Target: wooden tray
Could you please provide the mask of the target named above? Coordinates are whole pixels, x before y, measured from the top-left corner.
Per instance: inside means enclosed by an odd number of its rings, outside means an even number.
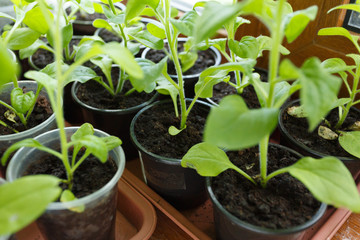
[[[154,207],[128,183],[124,179],[127,172],[125,172],[118,183],[118,197],[116,221],[116,240],[145,240],[150,238],[155,229],[157,220],[156,213]],[[17,240],[41,240],[45,239],[41,235],[35,223],[33,223],[21,231],[16,234]]]

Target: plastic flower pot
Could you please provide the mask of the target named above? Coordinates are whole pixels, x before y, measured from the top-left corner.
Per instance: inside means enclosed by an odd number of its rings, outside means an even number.
[[[278,118],[279,122],[278,128],[280,131],[280,143],[293,149],[301,154],[305,156],[311,156],[315,158],[321,158],[327,155],[317,150],[312,149],[299,141],[293,136],[289,130],[285,127],[283,118],[286,113],[285,112],[289,107],[295,105],[299,105],[299,100],[297,99],[284,104],[281,110]],[[336,156],[336,154],[330,154],[340,159],[344,163],[354,177],[360,170],[360,161],[356,157],[352,157]],[[358,116],[360,116],[360,110],[352,106],[352,111],[358,112]],[[316,131],[312,134],[317,134],[317,129]],[[327,140],[330,141],[339,141],[337,140]],[[308,129],[304,129],[304,131],[308,131]]]
[[[322,224],[321,220],[324,215],[325,218],[325,213],[327,208],[326,204],[322,203],[319,208],[310,220],[300,225],[285,229],[273,229],[257,226],[242,220],[241,220],[231,213],[220,203],[215,194],[211,185],[212,178],[207,177],[206,180],[207,191],[213,205],[214,215],[214,219],[216,234],[216,239],[223,240],[227,240],[231,239],[234,240],[243,239],[252,240],[256,239],[277,240],[287,240],[308,239],[304,236],[308,236],[308,231],[312,231],[312,227],[315,227],[316,224]],[[301,155],[286,147],[274,144],[273,146],[284,149],[291,152],[300,157]],[[231,192],[227,193],[231,195]]]
[[[114,160],[117,165],[117,171],[110,181],[96,192],[76,200],[64,203],[55,202],[48,205],[46,212],[36,221],[45,239],[58,240],[102,240],[106,239],[115,240],[115,225],[117,197],[117,183],[123,172],[125,164],[125,156],[121,147],[117,147],[109,152],[109,157]],[[28,167],[39,158],[44,156],[44,152],[31,148],[21,148],[14,156],[7,171],[7,180],[11,182],[22,176]],[[58,129],[45,133],[35,138],[39,142],[44,145],[51,148],[56,149],[60,148]],[[77,127],[68,127],[66,133],[68,138],[79,128]],[[109,135],[104,132],[95,129],[95,136],[105,137]],[[69,209],[84,206],[84,211],[79,213]]]
[[[118,136],[122,141],[122,145],[124,149],[126,155],[129,160],[137,156],[137,151],[131,143],[129,133],[130,124],[132,119],[139,110],[153,102],[154,102],[158,95],[157,93],[148,100],[136,106],[131,107],[124,109],[102,109],[91,106],[84,103],[77,97],[77,92],[79,87],[81,83],[77,82],[73,84],[71,93],[74,100],[81,108],[83,118],[85,122],[91,123],[94,127],[102,130],[112,135]]]
[[[190,98],[194,97],[195,93],[194,91],[195,85],[197,82],[202,71],[206,69],[207,67],[211,67],[210,66],[209,64],[205,69],[199,69],[198,73],[188,74],[184,73],[183,76],[184,83],[185,89],[185,93],[186,97]],[[214,64],[211,65],[212,66],[218,66],[221,62],[221,55],[219,51],[214,47],[211,46],[208,50],[212,58],[213,59],[205,59],[202,61],[210,61]],[[149,48],[145,48],[145,49],[142,54],[142,58],[150,59],[151,61],[151,54],[155,53],[158,51],[162,52],[162,50],[153,50]],[[176,82],[178,82],[178,78],[176,74],[169,74],[170,77]],[[187,38],[178,38],[178,43],[185,43],[187,40]],[[164,43],[167,43],[167,40],[164,40]],[[160,58],[159,61],[161,60]]]
[[[56,128],[55,114],[52,114],[48,119],[36,126],[21,132],[17,133],[10,134],[4,135],[0,135],[0,150],[1,156],[3,152],[5,152],[8,147],[17,142],[24,139],[28,138],[32,138],[37,136],[43,133]],[[9,83],[4,85],[0,89],[0,99],[10,104],[10,94],[13,88],[13,83]],[[34,81],[19,81],[19,87],[24,88],[28,91],[36,92],[37,87],[37,83]],[[44,97],[49,100],[44,88],[39,95]],[[0,166],[0,170],[5,174],[5,168],[2,166]]]
[[[152,111],[152,108],[157,105],[164,105],[169,108],[169,112],[173,107],[172,101],[164,100],[154,103],[144,108],[136,114],[131,123],[130,130],[131,139],[138,151],[144,179],[147,185],[178,209],[185,209],[194,207],[204,202],[207,198],[205,186],[205,178],[201,177],[195,170],[188,168],[183,168],[181,165],[181,159],[160,156],[149,151],[143,146],[140,144],[138,136],[136,136],[135,125],[141,115],[146,111]],[[210,111],[210,105],[199,100],[196,104],[200,104],[205,111]]]

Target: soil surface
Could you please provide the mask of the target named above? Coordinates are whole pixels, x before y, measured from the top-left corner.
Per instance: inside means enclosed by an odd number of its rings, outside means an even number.
[[[35,66],[36,66],[40,69],[42,69],[48,65],[49,64],[54,62],[54,54],[44,49],[40,48],[32,55],[32,60]],[[80,43],[81,39],[72,39],[70,42],[70,54],[73,50],[73,47],[74,45],[78,45]],[[68,63],[69,65],[69,62]]]
[[[16,116],[14,120],[17,122],[15,123],[10,121],[3,116],[8,109],[2,105],[0,105],[0,120],[5,122],[6,123],[11,127],[20,132],[34,127],[40,124],[46,120],[51,116],[53,112],[51,108],[50,102],[43,96],[39,96],[36,103],[33,111],[28,120],[28,126],[26,127],[21,123],[20,119]],[[0,135],[14,134],[14,132],[8,128],[4,127],[5,126],[0,125]]]
[[[221,83],[216,84],[213,89],[213,97],[210,99],[219,105],[220,102],[223,97],[234,94],[238,94],[235,88],[232,86],[224,82],[219,82]],[[249,109],[253,109],[260,108],[260,104],[254,88],[251,84],[243,89],[243,93],[242,91],[241,96],[243,98]],[[261,81],[267,81],[267,71],[262,69],[259,69],[255,68],[255,72],[259,73]],[[230,74],[231,77],[230,80],[231,82],[235,83],[235,77],[233,73]]]
[[[180,118],[175,116],[172,102],[166,104],[156,105],[141,114],[138,118],[135,124],[135,132],[137,139],[142,146],[150,152],[165,157],[181,159],[192,146],[198,143],[202,142],[203,129],[209,109],[209,107],[198,104],[195,104],[188,117],[187,122],[187,127],[182,132],[175,136],[171,136],[168,132],[170,126],[180,127]]]
[[[90,106],[95,107],[101,109],[124,109],[136,106],[141,104],[149,100],[154,96],[154,92],[149,94],[144,92],[140,93],[136,91],[127,96],[123,94],[132,88],[130,81],[125,81],[124,87],[122,93],[115,96],[113,96],[102,86],[98,82],[90,80],[84,84],[80,84],[80,85],[76,94],[80,101]],[[114,86],[116,86],[119,75],[119,68],[112,68],[112,77]],[[104,79],[106,78],[98,72]]]
[[[185,72],[182,74],[187,75],[199,74],[200,73],[207,68],[214,65],[215,63],[215,59],[212,50],[208,49],[204,51],[198,51],[198,58],[193,66]],[[146,58],[156,63],[160,62],[162,59],[166,57],[166,53],[164,51],[160,50],[155,50],[151,49],[146,55]],[[167,70],[170,75],[176,75],[176,70],[174,65],[172,61],[168,60]],[[178,46],[178,51],[179,53],[184,50],[183,49],[183,43],[179,41]],[[165,47],[168,51],[168,46],[165,42]]]
[[[274,229],[284,229],[302,224],[309,220],[319,208],[320,204],[310,193],[301,182],[297,180],[288,174],[281,174],[269,180],[267,187],[263,188],[255,185],[238,173],[233,170],[227,170],[219,175],[218,177],[212,178],[212,187],[217,199],[227,210],[240,219],[254,225]],[[259,156],[258,147],[254,147],[249,149],[237,152],[231,152],[227,153],[232,162],[251,176],[258,176],[259,172]],[[287,151],[270,145],[268,157],[268,174],[278,169],[291,165],[297,161],[298,157]]]
[[[90,155],[80,166],[76,171],[74,175],[74,183],[72,191],[77,198],[80,198],[88,195],[96,191],[108,183],[116,173],[117,168],[116,164],[113,160],[109,160],[104,164],[100,162],[97,158],[92,155]],[[56,157],[52,155],[47,155],[42,158],[31,164],[23,175],[32,175],[43,174],[52,175],[57,177],[61,179],[67,179],[66,172],[62,162]],[[62,189],[67,189],[67,185],[61,184]],[[79,157],[83,154],[79,153]]]
[[[285,114],[282,118],[283,124],[286,130],[298,141],[308,147],[325,155],[329,155],[341,157],[348,157],[355,158],[355,157],[346,152],[340,145],[338,140],[327,140],[319,136],[317,132],[317,127],[313,132],[309,132],[308,129],[309,126],[306,118],[296,118],[288,115],[285,110]],[[355,122],[360,120],[360,111],[351,110],[341,129],[338,130],[344,131]],[[335,126],[338,120],[338,110],[334,108],[328,115],[325,119],[330,122],[331,126]],[[328,127],[323,120],[319,125]]]

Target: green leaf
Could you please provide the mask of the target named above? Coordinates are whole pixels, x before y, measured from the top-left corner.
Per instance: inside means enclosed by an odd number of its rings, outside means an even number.
[[[101,71],[103,72],[105,76],[108,81],[112,81],[111,73],[112,65],[112,59],[109,57],[105,55],[101,55],[95,58],[92,58],[90,61],[97,66],[100,67]]]
[[[186,36],[192,36],[195,23],[198,16],[197,12],[193,10],[186,13],[179,19],[172,19],[170,20],[173,25],[178,31]]]
[[[166,38],[166,34],[163,26],[159,26],[154,24],[155,23],[148,23],[146,28],[147,28],[148,31],[155,37],[160,39],[164,39]]]
[[[143,77],[143,73],[141,68],[136,62],[134,57],[130,51],[119,43],[113,42],[111,42],[101,47],[104,53],[111,57],[115,63],[119,65],[120,67],[121,68],[125,70],[127,74],[133,77],[137,78],[141,78]]]
[[[0,13],[0,18],[6,18],[11,20],[15,22],[17,20],[15,18],[8,14],[1,12]]]
[[[318,7],[315,5],[307,8],[308,9],[299,10],[293,13],[287,15],[287,17],[285,20],[285,35],[289,43],[293,42],[303,31],[311,20],[312,22],[316,17]]]
[[[272,132],[275,128],[277,124],[277,120],[279,109],[265,108],[253,110],[249,110],[241,97],[237,95],[226,96],[220,103],[218,107],[213,107],[211,110],[205,126],[204,135],[204,141],[214,144],[219,147],[231,150],[239,150],[253,146],[259,143],[261,139]]]
[[[214,145],[204,142],[205,143],[200,143],[193,146],[189,150],[182,159],[181,164],[184,167],[190,167],[196,170],[199,175],[213,177],[218,175],[224,171],[228,169],[234,168],[234,166],[229,159],[225,152]]]
[[[165,78],[163,77],[162,77],[157,80],[157,82],[158,86],[154,89],[156,90],[161,94],[166,95],[170,95],[171,98],[174,104],[174,107],[177,106],[177,97],[179,94],[179,93],[178,89]]]
[[[40,7],[36,7],[26,12],[25,19],[24,17],[23,23],[25,24],[31,29],[42,34],[46,34],[49,30],[49,25],[46,20],[46,19]],[[53,17],[52,13],[48,10],[46,11],[48,12],[47,14],[53,18]]]
[[[47,74],[42,72],[34,71],[29,71],[25,73],[25,77],[29,79],[32,79],[36,81],[45,87],[47,91],[55,91],[57,86],[57,80],[51,77]]]
[[[340,58],[330,58],[332,59],[327,59],[320,64],[328,71],[328,72],[334,74],[332,73],[337,73],[341,72],[348,71],[354,68],[356,66],[349,66]]]
[[[106,20],[102,19],[97,19],[93,21],[93,26],[96,28],[104,28],[110,31],[112,31],[112,27]]]
[[[339,142],[342,148],[349,153],[354,156],[358,158],[360,158],[360,132],[358,131],[353,131],[351,132],[341,132],[339,139]]]
[[[147,47],[154,49],[159,50],[163,49],[164,45],[164,44],[163,40],[158,38],[154,36],[148,31],[142,31],[130,36],[133,38],[135,38],[134,39]]]
[[[168,132],[171,136],[175,136],[179,134],[181,132],[187,127],[185,125],[185,128],[179,129],[174,126],[170,126],[168,130]]]
[[[67,85],[68,83],[77,81],[78,82],[83,83],[87,82],[87,81],[98,77],[95,71],[88,67],[82,66],[77,66],[70,76],[65,82],[64,85]]]
[[[354,61],[356,66],[360,66],[360,55],[358,54],[348,54],[345,56],[352,58]]]
[[[62,202],[68,202],[72,201],[77,200],[77,199],[73,193],[69,190],[64,190],[61,195],[60,200]],[[70,210],[78,213],[82,213],[85,209],[85,205],[83,204],[80,205],[80,206],[69,208]]]
[[[302,87],[300,94],[301,104],[304,105],[304,108],[308,115],[309,125],[309,129],[311,132],[331,109],[331,104],[337,100],[338,92],[340,88],[341,84],[341,79],[332,75],[328,72],[322,67],[319,59],[312,57],[305,62],[301,68],[301,75],[300,80]]]
[[[352,100],[349,98],[339,98],[341,99],[337,99],[331,106],[331,109],[338,108],[336,107],[342,106],[346,106],[344,105],[348,103]]]
[[[260,46],[256,38],[255,38],[251,36],[244,36],[241,40],[241,41],[232,40],[230,39],[228,43],[229,45],[230,50],[236,54],[236,56],[243,58],[248,58],[255,59],[257,58],[259,54]]]
[[[85,123],[80,126],[80,127],[71,137],[71,141],[75,141],[79,140],[83,137],[89,135],[93,135],[94,133],[94,129],[92,125],[88,123]]]
[[[2,75],[0,79],[0,87],[4,84],[5,84],[12,81],[16,76],[17,72],[17,66],[16,62],[14,62],[6,47],[3,46],[1,42],[0,43],[0,71]]]
[[[252,59],[246,59],[236,62],[227,63],[217,66],[213,66],[208,68],[201,73],[198,81],[195,86],[195,92],[199,97],[204,98],[212,97],[213,93],[213,86],[222,81],[227,79],[227,74],[232,71],[240,71],[244,73],[244,76],[250,76],[252,71],[253,66],[256,64],[256,61]]]
[[[64,48],[69,45],[69,44],[73,37],[73,25],[71,24],[70,24],[66,25],[66,26],[62,28],[63,44],[63,48]]]
[[[108,155],[108,151],[106,143],[102,140],[102,138],[92,135],[85,135],[75,141],[72,142],[74,142],[76,146],[80,145],[86,148],[87,152],[91,153],[92,154],[96,157],[103,163],[107,162]]]
[[[284,59],[281,63],[279,67],[279,76],[280,76],[282,80],[295,80],[299,78],[301,73],[299,69],[288,59]]]
[[[204,41],[197,44],[196,45],[197,49],[201,50],[205,50],[209,48],[211,46],[215,47],[217,49],[221,52],[225,52],[227,47],[227,38],[218,38],[216,39],[209,39],[208,41]]]
[[[108,152],[109,151],[121,145],[122,143],[122,141],[117,137],[113,136],[110,136],[106,137],[102,137],[102,139],[105,143],[107,147]]]
[[[267,36],[263,36],[261,35],[256,38],[259,44],[259,56],[262,56],[262,52],[265,50],[271,50],[273,45],[273,39]],[[283,46],[281,44],[280,47],[279,51],[282,55],[286,55],[290,54],[290,51]]]
[[[130,76],[130,81],[133,87],[139,92],[140,92],[144,91],[149,93],[153,91],[156,87],[156,81],[160,78],[165,65],[167,62],[167,58],[163,58],[158,64],[156,64],[149,60],[145,59],[136,59],[136,60],[144,73],[142,78],[137,78]]]
[[[242,5],[238,4],[232,5],[223,5],[219,3],[213,2],[208,2],[206,5],[204,10],[201,15],[196,21],[193,32],[193,35],[195,39],[195,43],[198,43],[207,39],[213,36],[216,32],[218,30],[225,24],[229,21],[234,19],[238,15]]]
[[[15,30],[12,36],[11,36],[8,44],[7,47],[12,50],[19,50],[23,48],[29,47],[31,45],[40,37],[41,33],[40,33],[29,28],[20,28]]]
[[[342,4],[344,5],[340,5],[333,8],[328,11],[328,13],[329,13],[334,10],[341,9],[345,9],[354,11],[359,12],[360,12],[360,5],[358,4]]]
[[[359,38],[358,36],[353,35],[352,36],[348,30],[342,27],[330,27],[328,28],[324,28],[319,30],[318,35],[323,36],[342,36],[347,38],[355,45],[353,46],[358,46],[357,42]]]
[[[147,2],[146,0],[128,0],[127,3],[125,13],[125,19],[126,23],[130,22],[131,20],[140,15],[143,10],[145,9]],[[152,0],[151,1],[148,2],[152,2]]]
[[[11,92],[11,104],[18,113],[25,114],[31,108],[36,100],[36,96],[35,96],[34,92],[30,91],[26,93],[23,93],[23,90],[20,88],[13,88],[13,89]]]
[[[26,176],[18,179],[13,182],[4,184],[0,186],[0,231],[0,235],[2,235],[14,233],[20,230],[35,220],[45,211],[48,204],[56,200],[61,192],[61,188],[57,186],[61,180],[53,176],[43,175],[35,175],[33,176]],[[31,206],[28,204],[31,203]]]
[[[319,201],[332,205],[339,208],[344,207],[349,209],[354,212],[360,212],[360,197],[353,179],[350,173],[341,161],[333,157],[325,157],[321,159],[315,159],[310,157],[306,157],[301,159],[293,165],[287,168],[290,174],[301,181]]]
[[[185,52],[181,52],[179,55],[180,63],[181,61],[182,72],[185,72],[193,66],[198,58],[198,56],[197,52],[192,51],[189,51]]]

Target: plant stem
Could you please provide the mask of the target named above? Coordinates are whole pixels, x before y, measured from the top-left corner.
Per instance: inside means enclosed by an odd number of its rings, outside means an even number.
[[[1,125],[11,130],[15,133],[17,133],[19,132],[15,129],[11,127],[7,124],[4,122],[0,120],[0,125]]]
[[[170,2],[169,0],[165,0],[163,1],[164,7],[164,12],[165,14],[163,23],[165,27],[165,31],[168,41],[169,48],[171,53],[172,57],[175,67],[178,79],[179,99],[181,110],[181,118],[180,129],[184,129],[186,125],[187,115],[187,111],[185,98],[184,87],[183,76],[181,67],[178,56],[177,45],[178,44],[177,39],[177,34],[175,34],[172,30],[171,32],[170,19]]]
[[[259,144],[260,158],[260,170],[261,182],[261,186],[264,187],[266,186],[267,170],[267,160],[268,149],[269,139],[269,135],[267,135],[261,140]]]
[[[264,183],[263,187],[266,187],[268,181],[272,178],[280,174],[282,174],[288,172],[288,168],[284,167],[286,168],[279,169],[275,171],[268,175],[264,181],[264,182],[263,185]]]
[[[36,99],[32,105],[27,113],[25,120],[27,122],[33,111],[34,107],[36,103],[37,98],[38,99],[40,92],[42,88],[43,87],[38,84],[37,90],[35,95],[35,99]]]
[[[350,96],[350,102],[348,102],[342,115],[337,123],[335,127],[335,129],[339,129],[342,125],[348,115],[349,112],[351,107],[352,107],[355,100],[356,95],[360,77],[360,66],[357,67],[356,73],[354,77],[352,89]]]

